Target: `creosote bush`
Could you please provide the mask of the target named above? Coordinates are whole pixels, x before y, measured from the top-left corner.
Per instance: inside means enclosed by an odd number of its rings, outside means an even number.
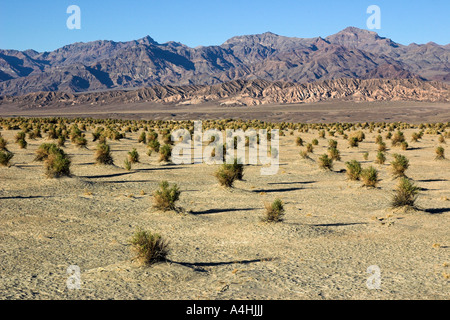
[[[402,177],[399,182],[395,190],[391,203],[392,207],[408,207],[412,208],[415,206],[415,202],[418,196],[420,188],[415,185],[412,181],[405,177]]]
[[[132,168],[132,164],[128,159],[127,157],[124,161],[124,168],[128,171],[130,171]]]
[[[238,177],[239,173],[236,167],[232,164],[223,163],[215,173],[215,177],[216,177],[220,185],[230,188],[233,186],[234,182]]]
[[[328,156],[327,154],[323,154],[320,158],[319,156],[319,166],[320,168],[328,170],[332,170],[333,168],[333,159]]]
[[[97,147],[95,155],[95,160],[97,164],[113,165],[114,163],[111,153],[110,146],[105,143],[101,143],[97,145]]]
[[[374,167],[370,166],[371,167],[362,170],[360,176],[363,182],[363,186],[370,187],[376,187],[379,181],[378,176],[378,172]]]
[[[45,144],[41,144],[36,151],[36,156],[34,160],[35,161],[42,161],[46,160],[51,153],[57,153],[59,149],[60,150],[61,150],[58,146],[52,143],[43,143]]]
[[[168,181],[162,181],[159,186],[159,189],[155,191],[153,195],[154,197],[154,207],[161,210],[165,211],[174,210],[176,209],[175,204],[179,199],[181,192],[176,184],[170,187]]]
[[[262,221],[267,222],[279,222],[283,221],[283,217],[285,214],[285,210],[283,204],[283,203],[280,199],[276,199],[274,202],[270,203],[265,203],[265,214],[261,219]]]
[[[159,162],[169,162],[171,157],[172,148],[171,145],[167,144],[166,144],[162,146],[159,151],[160,156],[159,158]]]
[[[134,259],[138,260],[142,264],[148,266],[161,261],[165,261],[169,252],[168,243],[163,240],[159,234],[154,234],[149,231],[146,231],[139,228],[136,231],[133,236],[130,240],[130,244],[132,249],[136,254]]]
[[[362,170],[361,164],[356,160],[351,160],[350,162],[346,162],[347,169],[346,172],[348,178],[355,181],[360,179],[360,177]]]
[[[347,140],[349,141],[349,146],[352,147],[358,147],[359,143],[358,138],[356,137],[351,137]]]
[[[14,156],[15,155],[11,152],[3,150],[0,150],[0,166],[4,166],[9,167],[10,165],[10,161]]]
[[[436,156],[435,159],[438,160],[444,160],[445,158],[445,149],[442,147],[440,146],[435,149]]]
[[[8,141],[4,138],[0,136],[0,150],[7,151],[7,147],[6,147],[8,143]]]
[[[340,151],[335,147],[330,147],[328,150],[329,155],[331,159],[335,161],[339,161],[341,160]]]
[[[405,156],[398,154],[393,154],[394,160],[391,162],[392,172],[395,177],[398,177],[405,176],[405,172],[409,167],[409,161]]]
[[[382,151],[378,151],[375,162],[378,164],[384,164],[386,160],[386,156],[385,155]]]
[[[71,162],[69,157],[64,151],[57,147],[57,149],[51,148],[47,157],[44,162],[45,172],[47,177],[52,178],[58,178],[64,176],[71,176],[70,168]]]
[[[129,152],[128,153],[128,158],[130,163],[139,163],[139,154],[135,148],[133,148],[133,150]]]

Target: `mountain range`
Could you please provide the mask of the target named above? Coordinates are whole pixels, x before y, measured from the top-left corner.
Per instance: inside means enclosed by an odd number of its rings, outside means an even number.
[[[409,79],[403,83],[407,87],[413,83],[422,84],[428,81],[450,82],[450,44],[440,45],[435,43],[402,45],[371,31],[350,27],[328,37],[306,38],[285,37],[268,32],[262,34],[232,37],[220,46],[205,46],[193,48],[177,42],[158,43],[148,36],[141,39],[127,42],[99,41],[71,44],[50,52],[0,50],[0,96],[16,96],[39,92],[56,92],[61,95],[89,92],[101,95],[100,91],[134,90],[137,94],[148,91],[145,87],[174,88],[183,88],[191,94],[208,86],[212,90],[225,83],[239,88],[260,86],[261,93],[271,87],[301,91],[310,83],[319,81],[321,87],[341,85],[346,81],[354,86],[364,86],[369,79]],[[446,91],[449,86],[434,83],[430,86]],[[40,95],[35,93],[34,99]],[[119,95],[126,96],[127,92]]]

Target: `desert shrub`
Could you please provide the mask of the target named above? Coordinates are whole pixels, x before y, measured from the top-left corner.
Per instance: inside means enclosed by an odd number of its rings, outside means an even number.
[[[66,138],[62,135],[61,134],[58,138],[57,143],[59,147],[64,147],[66,140]]]
[[[135,148],[133,148],[133,150],[129,152],[128,153],[128,158],[130,163],[138,163],[139,161],[139,154]]]
[[[102,134],[102,132],[100,131],[96,131],[92,133],[93,140],[92,141],[94,142],[98,140],[99,140],[99,139]]]
[[[393,174],[397,177],[405,175],[405,171],[409,168],[409,160],[404,156],[399,154],[395,154],[393,155],[394,159],[391,163],[392,170]]]
[[[356,142],[360,142],[364,141],[365,137],[365,135],[363,131],[359,131],[355,133],[353,133],[350,137],[350,139],[354,138],[358,141]]]
[[[48,133],[48,139],[51,140],[56,139],[57,137],[57,133],[55,128],[53,127],[48,131],[47,135]]]
[[[385,155],[382,151],[378,151],[375,162],[378,164],[384,164],[386,160],[386,156]]]
[[[127,157],[124,161],[124,168],[128,171],[130,171],[132,168],[132,164],[128,159]]]
[[[72,141],[76,146],[81,147],[86,147],[87,143],[87,141],[85,137],[83,136],[76,136]]]
[[[346,162],[347,170],[346,168],[347,177],[351,180],[355,180],[355,181],[360,179],[360,177],[362,170],[361,165],[357,160],[353,160],[349,162]]]
[[[386,151],[387,147],[385,142],[382,142],[378,144],[378,150],[379,152],[383,152]]]
[[[312,141],[312,145],[317,146],[319,142],[318,141],[317,139],[313,139]]]
[[[97,145],[97,147],[95,155],[95,160],[97,164],[113,165],[114,163],[111,153],[110,147],[107,143],[102,143]]]
[[[338,142],[336,140],[330,139],[328,142],[329,148],[337,148]]]
[[[376,138],[375,142],[377,143],[375,144],[379,144],[383,142],[383,139],[381,135],[378,135]]]
[[[216,177],[220,185],[230,188],[233,186],[234,182],[237,178],[237,173],[235,168],[233,164],[231,164],[223,163],[215,173],[215,177]]]
[[[6,147],[8,143],[8,141],[4,138],[0,136],[0,150],[7,151],[7,147]]]
[[[376,187],[379,181],[378,176],[378,172],[374,167],[370,166],[371,167],[362,170],[360,176],[363,182],[363,186],[372,187]]]
[[[4,150],[0,150],[0,164],[1,166],[5,166],[9,167],[10,165],[10,161],[14,156],[15,155],[11,152]]]
[[[172,149],[170,145],[168,144],[166,144],[160,148],[159,153],[160,155],[159,160],[160,162],[165,161],[163,162],[168,162],[170,161]]]
[[[63,150],[58,148],[56,149],[52,149],[44,163],[45,171],[47,177],[52,178],[58,178],[62,176],[71,176],[70,167],[71,162],[68,155],[65,154]]]
[[[297,137],[296,140],[296,145],[299,146],[303,146],[304,143],[302,138],[301,137]]]
[[[35,161],[42,161],[46,160],[51,153],[57,153],[61,151],[62,151],[58,146],[52,143],[43,143],[45,144],[41,144],[36,151],[36,156],[34,160]]]
[[[441,160],[445,159],[445,149],[442,147],[440,146],[435,149],[436,156],[435,159],[437,160]]]
[[[170,132],[169,134],[164,135],[163,138],[163,142],[168,145],[173,145],[173,141],[172,140]]]
[[[445,144],[445,140],[444,136],[440,134],[438,139],[439,143],[441,143]]]
[[[158,134],[154,131],[150,131],[147,136],[147,138],[148,142],[152,141],[156,141],[158,137]],[[156,152],[158,152],[157,150]]]
[[[145,131],[143,131],[138,138],[138,142],[141,143],[147,144],[146,143],[146,135]]]
[[[324,137],[325,139],[325,132],[326,131],[323,130],[319,131],[319,137],[323,139]]]
[[[106,144],[107,140],[107,137],[106,136],[102,134],[98,139],[98,143],[101,144]]]
[[[369,154],[368,152],[364,152],[363,154],[363,158],[364,160],[368,160]]]
[[[285,210],[283,204],[283,203],[280,199],[276,199],[274,202],[270,203],[265,203],[265,214],[262,218],[261,220],[265,222],[279,222],[283,221],[283,217],[285,214]]]
[[[233,171],[234,171],[236,175],[236,179],[238,180],[242,180],[243,178],[244,166],[241,162],[240,164],[237,158],[235,158],[233,164]]]
[[[302,151],[300,151],[300,155],[302,159],[310,159],[309,154],[308,156],[308,151],[304,150]]]
[[[306,151],[309,153],[313,153],[314,148],[312,144],[310,143],[309,142],[306,146]]]
[[[414,207],[416,199],[417,199],[420,188],[416,186],[413,182],[411,182],[408,178],[402,177],[399,182],[395,190],[391,203],[392,207],[402,207],[406,206],[409,207]]]
[[[16,139],[17,143],[21,149],[26,149],[28,144],[26,140],[25,141],[25,137],[23,138],[17,140]]]
[[[20,140],[25,140],[26,136],[26,133],[22,131],[21,131],[17,133],[15,137],[15,142],[18,143],[19,143]]]
[[[130,244],[132,249],[136,255],[134,259],[138,260],[141,264],[146,265],[151,265],[157,262],[166,260],[169,250],[167,242],[165,242],[159,234],[152,234],[151,232],[138,229],[130,240]]]
[[[154,197],[154,207],[161,210],[166,211],[171,210],[175,210],[175,204],[179,199],[181,192],[176,183],[170,188],[168,181],[162,181],[159,186],[159,189],[155,191],[153,195]]]
[[[340,153],[338,149],[335,147],[330,147],[328,150],[329,155],[332,160],[336,161],[340,161],[341,159]]]
[[[358,147],[359,143],[359,142],[357,137],[349,137],[348,142],[349,140],[349,146],[352,147]]]
[[[420,137],[419,133],[415,132],[412,134],[411,142],[419,142],[417,141],[421,138]]]
[[[333,159],[328,156],[327,154],[323,154],[320,158],[319,156],[319,167],[323,169],[330,170],[332,170],[333,166]]]
[[[403,150],[407,150],[407,149],[409,146],[407,142],[405,141],[404,140],[401,144],[402,151]]]
[[[396,146],[401,145],[404,141],[405,143],[405,138],[403,132],[399,131],[398,131],[392,136],[391,140],[392,146]]]
[[[160,146],[160,145],[159,141],[155,139],[155,140],[152,139],[151,141],[150,139],[147,145],[149,149],[155,152],[159,152]]]

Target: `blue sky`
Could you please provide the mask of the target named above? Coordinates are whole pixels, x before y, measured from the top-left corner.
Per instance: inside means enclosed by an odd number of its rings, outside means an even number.
[[[450,0],[415,1],[395,0],[335,0],[331,1],[273,0],[178,0],[174,1],[162,0],[130,0],[126,1],[110,0],[0,0],[0,48],[7,49],[50,51],[71,43],[99,40],[130,41],[149,35],[158,42],[177,41],[193,47],[201,45],[218,45],[235,35],[255,34],[269,31],[286,36],[304,37],[329,36],[349,26],[367,29],[366,22],[369,16],[366,12],[368,5],[378,5],[381,9],[381,29],[376,31],[382,36],[390,38],[401,44],[435,42],[441,44],[450,44]],[[65,24],[69,16],[66,12],[69,5],[78,5],[81,10],[81,30],[69,30]]]

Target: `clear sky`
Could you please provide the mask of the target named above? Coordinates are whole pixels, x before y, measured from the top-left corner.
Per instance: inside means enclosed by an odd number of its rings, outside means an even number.
[[[328,1],[278,0],[157,0],[30,0],[0,0],[0,48],[7,49],[50,51],[71,43],[99,40],[130,41],[149,35],[158,42],[177,41],[193,47],[201,45],[219,45],[233,36],[262,33],[269,31],[280,35],[306,38],[320,36],[325,37],[350,26],[367,29],[366,22],[369,16],[366,12],[368,5],[378,5],[381,10],[381,30],[373,30],[403,45],[415,42],[421,44],[431,41],[441,44],[450,44],[450,0],[430,0],[426,1],[408,0],[332,0]],[[69,16],[66,12],[69,5],[78,5],[81,10],[81,30],[69,30],[65,24]]]

